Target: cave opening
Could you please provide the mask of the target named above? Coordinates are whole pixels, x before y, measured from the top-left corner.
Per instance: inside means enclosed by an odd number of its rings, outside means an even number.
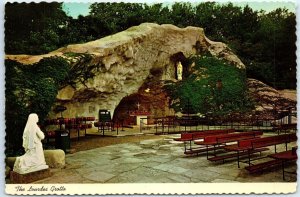
[[[120,101],[119,105],[115,108],[114,115],[113,117],[114,121],[123,122],[124,125],[138,125],[139,121],[138,118],[143,117],[145,117],[150,114],[151,108],[150,110],[151,103],[150,105],[151,100],[146,96],[140,93],[135,93],[130,95],[126,96]]]
[[[132,125],[134,121],[133,117],[130,117],[130,111],[132,111],[136,110],[136,104],[139,102],[137,98],[139,97],[135,94],[132,95],[128,96],[128,95],[123,98],[115,109],[113,117],[114,121],[119,121],[123,122],[124,125]]]
[[[169,108],[169,102],[167,94],[163,87],[163,83],[159,82],[155,82],[151,83],[147,83],[142,85],[137,92],[130,95],[125,96],[120,102],[115,109],[114,114],[114,120],[123,122],[124,125],[139,125],[139,118],[143,117],[143,118],[147,117],[148,119],[143,122],[145,123],[152,124],[155,120],[152,118],[159,117],[170,115],[171,112]]]

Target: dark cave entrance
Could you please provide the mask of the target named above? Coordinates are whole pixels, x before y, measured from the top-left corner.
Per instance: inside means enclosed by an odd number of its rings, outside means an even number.
[[[116,121],[123,122],[124,125],[136,125],[137,123],[137,117],[139,116],[143,116],[143,114],[150,114],[151,108],[150,110],[151,103],[150,105],[151,100],[146,96],[139,93],[135,93],[135,94],[130,95],[123,98],[115,109],[113,119]]]
[[[153,82],[151,83],[145,83],[139,88],[138,92],[124,97],[120,102],[115,109],[114,113],[114,117],[113,117],[115,121],[123,121],[125,125],[138,125],[138,118],[146,117],[148,118],[146,122],[149,124],[154,124],[154,119],[152,118],[165,116],[170,114],[169,103],[168,97],[163,87],[163,82]]]
[[[134,121],[134,118],[130,116],[130,112],[136,110],[136,104],[139,102],[137,94],[132,94],[134,95],[126,96],[123,98],[115,109],[113,117],[114,121],[119,121],[123,122],[124,125],[133,125]]]

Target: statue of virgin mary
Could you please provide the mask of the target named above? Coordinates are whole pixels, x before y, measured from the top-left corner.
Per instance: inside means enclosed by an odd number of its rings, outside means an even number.
[[[178,80],[182,80],[182,77],[183,67],[180,61],[177,63],[177,78]]]
[[[16,161],[14,165],[13,171],[14,171],[20,174],[24,174],[41,170],[49,168],[45,161],[43,149],[41,141],[45,137],[43,132],[42,132],[37,124],[39,120],[37,114],[30,114],[27,121],[24,131],[23,136],[23,146],[25,150],[25,154],[21,156],[16,158]]]

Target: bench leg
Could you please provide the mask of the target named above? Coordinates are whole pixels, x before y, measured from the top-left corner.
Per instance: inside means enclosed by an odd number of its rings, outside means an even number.
[[[283,180],[285,180],[285,176],[284,165],[284,160],[282,160],[282,170]]]
[[[190,150],[192,150],[191,140],[190,143]]]
[[[213,148],[214,152],[214,156],[216,156],[216,145],[214,145],[214,150]]]
[[[240,168],[239,153],[239,151],[237,151],[237,158],[238,164],[238,168]]]
[[[77,131],[78,135],[77,140],[79,140],[80,134],[80,130],[78,128]]]
[[[208,160],[208,146],[206,146],[206,154]]]
[[[248,163],[250,167],[250,150],[248,150]]]

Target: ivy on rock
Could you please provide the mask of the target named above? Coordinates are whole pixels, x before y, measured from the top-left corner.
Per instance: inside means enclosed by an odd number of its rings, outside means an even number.
[[[190,74],[185,80],[176,82],[166,82],[165,88],[168,92],[172,100],[171,105],[177,112],[190,113],[199,113],[203,115],[220,116],[228,115],[237,111],[247,111],[253,109],[253,104],[247,93],[246,80],[246,75],[245,71],[228,64],[222,60],[217,59],[213,57],[205,55],[206,56],[198,56],[190,58],[190,65],[194,64],[194,66],[189,69],[193,71]]]
[[[43,122],[55,101],[58,90],[64,84],[70,69],[69,63],[64,59],[60,57],[51,57],[49,58],[45,58],[37,63],[30,65],[25,65],[12,60],[5,60],[6,74],[6,91],[5,89],[6,105],[5,115],[6,121],[6,143],[7,151],[22,149],[22,135],[29,113],[38,113],[40,122]]]

